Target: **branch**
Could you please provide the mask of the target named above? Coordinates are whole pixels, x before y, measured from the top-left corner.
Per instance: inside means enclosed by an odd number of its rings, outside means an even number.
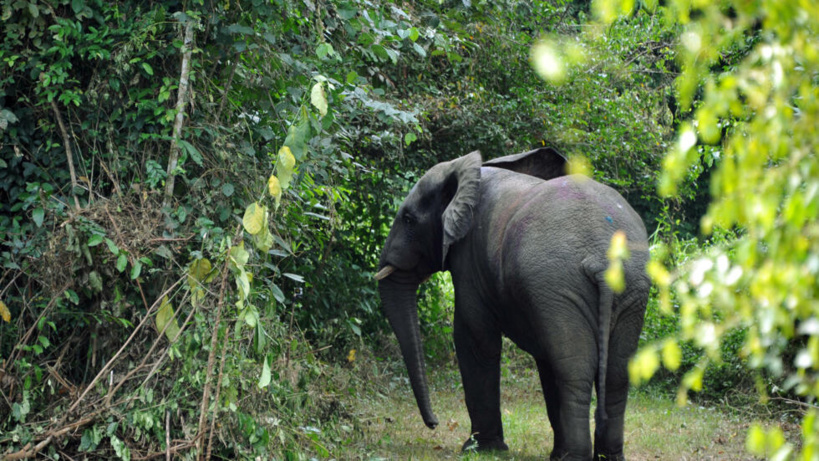
[[[76,208],[79,209],[80,205],[78,198],[74,192],[78,186],[76,174],[73,162],[73,153],[70,140],[56,101],[52,98],[51,104],[62,135],[69,169],[72,187],[72,196],[73,196]]]
[[[225,260],[220,286],[220,290],[217,308],[215,324],[213,329],[204,386],[198,429],[198,450],[200,460],[204,453],[206,439],[204,435],[206,428],[208,405],[210,397],[211,381],[215,364],[215,356],[217,348],[218,334],[223,309],[225,302],[227,283],[227,276],[230,271],[229,267],[230,257]],[[242,224],[238,224],[233,240],[234,246],[242,235]],[[220,384],[221,383],[217,383],[217,391]]]
[[[167,171],[166,188],[163,203],[163,208],[169,206],[173,193],[175,180],[174,173],[178,165],[179,149],[178,143],[181,138],[181,133],[185,115],[185,109],[187,102],[187,95],[189,86],[190,64],[192,52],[193,32],[193,20],[189,18],[186,24],[185,29],[180,81],[176,106],[176,114],[175,118]]]

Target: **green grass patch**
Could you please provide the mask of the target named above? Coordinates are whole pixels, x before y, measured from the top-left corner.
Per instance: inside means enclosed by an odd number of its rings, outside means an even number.
[[[470,423],[463,399],[463,392],[456,366],[452,363],[433,367],[429,372],[432,405],[440,424],[434,431],[424,427],[409,386],[400,367],[394,367],[395,374],[366,392],[367,396],[352,404],[361,422],[362,438],[334,452],[333,456],[339,459],[408,459],[525,460],[544,459],[552,450],[552,434],[537,373],[527,358],[517,357],[504,362],[502,373],[502,411],[506,441],[510,448],[509,453],[460,456],[460,446],[470,437]],[[744,451],[746,435],[752,421],[761,420],[767,426],[778,424],[778,420],[754,410],[715,404],[703,405],[692,402],[683,407],[677,407],[673,396],[648,389],[632,389],[626,416],[626,454],[630,460],[697,459],[756,459]],[[798,427],[782,423],[786,433],[797,433]]]

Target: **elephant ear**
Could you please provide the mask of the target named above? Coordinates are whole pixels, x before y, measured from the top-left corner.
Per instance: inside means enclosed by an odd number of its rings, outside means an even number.
[[[566,175],[567,159],[556,150],[550,147],[543,147],[528,152],[501,157],[484,162],[485,166],[501,168],[536,177],[547,180]]]
[[[443,242],[442,265],[445,262],[449,248],[452,244],[464,237],[472,226],[474,219],[474,212],[479,202],[481,157],[480,152],[476,151],[447,163],[451,169],[450,178],[455,180],[457,188],[451,200],[442,215],[443,229]]]

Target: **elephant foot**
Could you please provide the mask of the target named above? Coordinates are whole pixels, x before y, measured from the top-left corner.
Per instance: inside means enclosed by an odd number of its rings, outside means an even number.
[[[485,440],[472,436],[462,445],[462,453],[465,453],[473,451],[481,452],[496,451],[508,451],[509,448],[502,438],[497,438]]]

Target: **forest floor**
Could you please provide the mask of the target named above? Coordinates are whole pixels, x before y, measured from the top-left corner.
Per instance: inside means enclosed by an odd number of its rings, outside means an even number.
[[[432,405],[440,424],[434,431],[424,426],[405,375],[397,373],[385,383],[374,385],[367,399],[349,403],[362,425],[363,437],[358,441],[333,451],[332,457],[338,459],[379,460],[383,459],[422,460],[454,459],[479,460],[544,460],[552,448],[552,435],[536,370],[531,367],[502,367],[502,414],[506,441],[510,448],[507,453],[460,456],[460,447],[470,435],[470,424],[463,397],[459,374],[455,365],[441,365],[428,371],[431,387]],[[765,427],[779,425],[791,441],[799,439],[800,427],[786,414],[776,414],[753,402],[752,396],[736,397],[743,404],[732,404],[726,401],[707,404],[690,402],[682,408],[677,406],[672,395],[654,390],[633,389],[628,404],[625,435],[627,457],[631,460],[749,460],[756,459],[745,452],[745,439],[751,424],[757,420]]]

